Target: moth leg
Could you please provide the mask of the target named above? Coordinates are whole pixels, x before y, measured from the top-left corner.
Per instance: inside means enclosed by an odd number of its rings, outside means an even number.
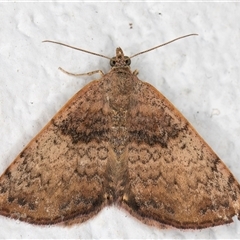
[[[132,72],[133,74],[134,75],[138,75],[139,71],[136,69]]]
[[[86,75],[90,76],[97,73],[101,74],[102,76],[106,75],[100,70],[96,70],[91,72],[78,74],[72,73],[69,72],[65,70],[60,67],[59,68],[60,70],[65,73],[69,75],[76,76],[82,76]]]

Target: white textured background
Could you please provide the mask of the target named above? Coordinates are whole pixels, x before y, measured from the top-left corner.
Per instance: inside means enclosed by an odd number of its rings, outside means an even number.
[[[132,59],[132,69],[139,69],[139,78],[150,83],[165,95],[186,117],[226,164],[240,182],[240,113],[239,109],[240,97],[240,4],[234,3],[118,3],[0,3],[0,74],[0,172],[1,174],[23,148],[44,126],[70,97],[94,78],[99,76],[76,78],[64,74],[57,69],[60,66],[72,72],[82,73],[100,69],[106,72],[110,69],[107,60],[49,43],[40,43],[46,39],[56,40],[112,57],[115,53],[115,48],[121,46],[127,56],[189,33],[199,33],[198,37],[184,39],[162,48]],[[70,228],[55,226],[35,226],[0,216],[0,238],[7,238],[193,238],[240,238],[240,222],[235,218],[233,224],[200,230],[161,230],[143,224],[125,212],[113,207],[103,209],[95,218]]]

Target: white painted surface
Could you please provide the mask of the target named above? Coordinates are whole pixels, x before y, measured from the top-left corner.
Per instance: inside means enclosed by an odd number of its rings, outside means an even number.
[[[56,40],[112,57],[115,53],[115,48],[121,46],[127,56],[189,33],[199,33],[198,37],[187,38],[147,54],[132,59],[132,69],[139,69],[139,78],[150,83],[165,95],[186,117],[226,164],[240,182],[240,139],[240,113],[239,109],[240,97],[240,53],[239,49],[240,29],[240,5],[236,3],[127,3],[117,2],[115,3],[0,3],[0,10],[0,64],[1,68],[0,89],[0,134],[1,138],[0,153],[0,172],[1,174],[23,148],[44,126],[71,96],[94,78],[99,76],[76,78],[66,75],[58,70],[59,66],[72,72],[83,73],[98,69],[107,72],[110,68],[107,60],[48,43],[40,43],[46,39]],[[124,211],[111,207],[106,208],[95,217],[85,223],[69,228],[58,226],[35,226],[0,216],[0,238],[7,238],[196,238],[240,238],[240,222],[235,219],[233,224],[201,230],[162,230],[144,225]]]

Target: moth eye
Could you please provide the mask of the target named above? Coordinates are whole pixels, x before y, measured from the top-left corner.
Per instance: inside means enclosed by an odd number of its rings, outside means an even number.
[[[128,65],[128,67],[131,63],[131,59],[129,58],[128,57],[125,61],[126,65]]]
[[[116,62],[115,60],[111,59],[110,62],[110,66],[113,66],[111,67],[115,66]]]

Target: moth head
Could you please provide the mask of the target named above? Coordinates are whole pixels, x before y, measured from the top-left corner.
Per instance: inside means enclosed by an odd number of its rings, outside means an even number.
[[[119,67],[130,66],[131,62],[131,60],[128,56],[124,56],[124,54],[121,48],[117,48],[116,51],[116,57],[112,57],[110,60],[110,63],[111,67]]]

